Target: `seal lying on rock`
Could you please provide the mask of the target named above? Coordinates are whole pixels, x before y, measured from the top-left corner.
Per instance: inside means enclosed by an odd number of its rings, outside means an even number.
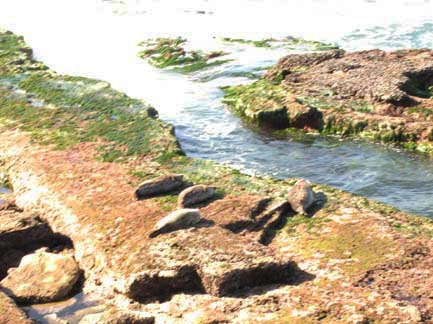
[[[290,204],[292,209],[296,212],[304,215],[308,215],[306,211],[315,201],[315,195],[308,182],[302,179],[301,179],[291,189],[288,194],[288,200]]]
[[[149,237],[155,237],[161,234],[187,228],[192,226],[198,223],[201,219],[201,212],[197,209],[180,209],[171,213],[163,218],[159,221],[157,223],[154,228],[154,232],[150,233]]]
[[[183,175],[178,175],[172,174],[174,175],[166,175],[145,181],[141,183],[135,192],[136,197],[139,199],[145,198],[172,191],[178,189],[184,185]]]
[[[182,208],[190,206],[207,200],[211,198],[215,193],[216,188],[212,186],[200,185],[196,185],[183,190],[180,194],[178,200],[178,205]]]

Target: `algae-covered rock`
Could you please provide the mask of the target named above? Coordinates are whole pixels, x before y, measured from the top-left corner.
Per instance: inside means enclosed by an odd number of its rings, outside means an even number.
[[[173,191],[178,189],[184,185],[183,175],[165,175],[156,178],[145,181],[139,185],[135,192],[136,197],[140,199],[162,194]]]
[[[226,55],[227,53],[220,51],[215,51],[207,53],[193,50],[187,51],[183,46],[187,40],[179,37],[177,38],[162,38],[152,39],[139,43],[140,46],[145,48],[139,52],[139,57],[147,60],[152,65],[159,68],[172,68],[174,71],[182,73],[189,73],[226,63],[230,61],[229,59],[221,60],[216,60],[214,59]]]
[[[200,185],[195,185],[184,190],[179,194],[178,203],[179,207],[183,208],[191,206],[200,203],[209,199],[213,197],[215,193],[216,188],[212,186]]]
[[[37,251],[36,253],[24,256],[18,267],[10,269],[6,278],[1,281],[1,287],[6,293],[19,303],[28,304],[58,301],[68,295],[80,277],[81,272],[73,257],[65,255],[43,252],[45,251]]]
[[[352,136],[374,141],[378,141],[395,144],[408,149],[426,153],[433,153],[431,131],[433,124],[433,66],[432,62],[433,50],[402,50],[391,52],[376,50],[347,53],[337,50],[320,53],[291,54],[283,58],[265,74],[265,78],[251,84],[223,88],[226,93],[224,101],[230,108],[248,120],[256,121],[274,129],[291,128],[301,128],[327,135]]]

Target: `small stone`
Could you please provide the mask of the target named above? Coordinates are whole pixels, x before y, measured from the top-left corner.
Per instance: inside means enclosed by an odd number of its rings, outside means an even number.
[[[175,231],[181,229],[185,229],[192,226],[196,224],[200,221],[201,217],[201,212],[197,209],[181,209],[175,211],[168,215],[163,218],[155,225],[154,230],[150,235],[150,237],[154,237],[160,234]]]
[[[288,194],[288,200],[290,204],[292,209],[296,212],[304,215],[308,215],[306,211],[315,201],[315,195],[308,182],[302,179],[301,179],[291,189]]]
[[[165,175],[149,180],[145,181],[139,185],[135,193],[135,194],[138,199],[150,197],[161,194],[169,192],[178,189],[184,185],[183,175]]]
[[[212,186],[200,185],[196,185],[183,190],[180,194],[178,199],[178,203],[179,207],[183,208],[191,206],[195,204],[200,203],[209,199],[212,198],[215,193],[216,188]]]
[[[58,301],[67,296],[79,279],[81,272],[73,257],[60,254],[48,253],[40,250],[35,253],[27,255],[23,257],[18,267],[10,269],[7,276],[1,283],[3,291],[13,298],[16,302],[26,304],[44,303]]]

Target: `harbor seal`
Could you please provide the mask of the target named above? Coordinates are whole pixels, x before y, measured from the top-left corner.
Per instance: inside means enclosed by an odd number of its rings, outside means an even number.
[[[201,219],[201,212],[197,209],[179,209],[169,214],[157,222],[152,233],[148,236],[155,237],[161,234],[174,231],[181,229],[185,229],[190,227],[198,223]]]
[[[141,199],[169,192],[178,189],[184,185],[183,175],[171,174],[173,175],[166,175],[145,181],[139,185],[135,192],[136,198]]]
[[[196,185],[183,190],[180,194],[178,198],[178,203],[179,207],[184,208],[210,199],[215,193],[216,188],[212,186],[200,185]]]
[[[308,182],[302,179],[301,179],[292,187],[288,194],[288,200],[290,204],[292,209],[296,212],[304,215],[308,215],[306,211],[315,201],[316,197]]]

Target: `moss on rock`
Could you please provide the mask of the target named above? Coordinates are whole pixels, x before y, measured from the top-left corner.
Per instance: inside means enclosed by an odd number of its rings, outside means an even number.
[[[200,51],[187,51],[183,46],[187,40],[179,37],[177,38],[161,38],[153,39],[141,42],[138,45],[145,48],[138,53],[139,57],[147,60],[152,65],[159,68],[170,68],[174,71],[181,73],[190,73],[211,67],[221,65],[231,61],[230,59],[220,60],[216,60],[214,59],[228,54],[221,51],[215,51],[207,53]]]

